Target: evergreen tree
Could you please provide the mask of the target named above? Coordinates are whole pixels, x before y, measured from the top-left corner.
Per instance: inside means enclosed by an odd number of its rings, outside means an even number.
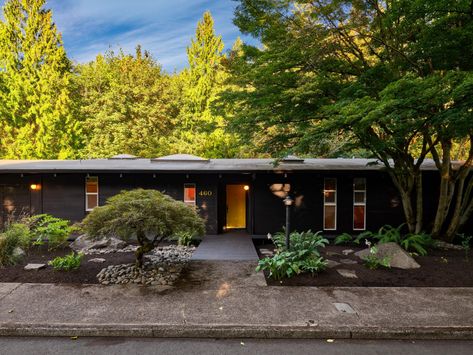
[[[1,80],[0,105],[1,109],[0,126],[1,131],[0,154],[3,158],[19,159],[64,158],[73,157],[79,144],[79,125],[74,119],[74,109],[70,91],[71,75],[71,66],[62,44],[61,36],[52,20],[52,11],[44,9],[45,0],[8,0],[3,7],[4,20],[0,25],[0,54]]]
[[[223,53],[224,46],[221,36],[217,36],[214,31],[214,22],[210,12],[205,12],[202,20],[198,23],[195,36],[187,50],[189,67],[180,74],[176,79],[182,81],[180,95],[182,95],[182,107],[176,123],[176,130],[172,138],[171,149],[175,152],[189,153],[206,156],[211,158],[230,157],[237,155],[239,151],[237,135],[229,134],[225,131],[225,122],[222,116],[212,111],[212,105],[224,87],[224,83],[226,76],[222,63],[225,57]]]

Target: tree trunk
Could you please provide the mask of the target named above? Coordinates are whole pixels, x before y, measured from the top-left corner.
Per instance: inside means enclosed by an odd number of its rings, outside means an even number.
[[[415,233],[417,228],[422,228],[422,221],[417,221],[417,215],[415,212],[414,205],[412,197],[413,187],[418,185],[417,181],[419,177],[419,174],[413,173],[405,179],[407,180],[403,182],[399,176],[394,172],[390,170],[390,175],[394,184],[397,188],[400,194],[404,214],[406,221],[407,226],[410,233]],[[421,209],[418,213],[422,213]]]
[[[154,248],[154,243],[150,241],[147,239],[145,234],[141,231],[137,232],[137,240],[140,246],[138,248],[135,252],[136,261],[135,264],[137,267],[142,268],[143,266],[143,260],[144,254],[150,251]]]
[[[466,223],[472,212],[473,207],[471,195],[473,187],[470,171],[473,160],[473,135],[469,135],[470,143],[469,155],[466,161],[455,171],[452,166],[451,155],[452,139],[447,139],[441,142],[442,150],[442,160],[433,148],[432,150],[435,161],[441,173],[440,194],[435,223],[431,234],[435,237],[440,237],[445,240],[451,242],[454,238],[462,226]],[[469,178],[466,190],[465,188],[465,181]],[[452,212],[452,202],[455,201]],[[451,215],[450,221],[446,219]]]
[[[473,187],[473,181],[471,177],[467,185],[466,191],[464,191],[466,177],[462,176],[459,178],[458,185],[455,207],[453,214],[445,234],[444,239],[449,242],[453,240],[459,231],[468,220],[473,212],[473,199],[471,198],[471,194]]]
[[[416,227],[416,221],[414,211],[412,207],[412,200],[410,194],[405,191],[400,191],[401,196],[401,200],[405,217],[409,232],[414,234]]]
[[[423,187],[422,174],[420,171],[419,174],[417,178],[416,179],[416,222],[415,233],[418,234],[422,232],[423,226]]]
[[[451,144],[448,142],[442,141],[441,145],[442,149],[442,155],[441,160],[437,152],[433,155],[438,167],[440,171],[440,184],[438,205],[431,233],[434,238],[440,238],[444,224],[446,219],[453,194],[454,186],[451,182],[451,163],[450,159],[451,149]],[[433,153],[436,149],[432,149]]]

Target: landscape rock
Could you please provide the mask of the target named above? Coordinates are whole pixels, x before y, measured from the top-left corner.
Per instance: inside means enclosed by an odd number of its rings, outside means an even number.
[[[355,271],[354,270],[342,269],[338,269],[336,270],[342,277],[349,278],[358,278]]]
[[[341,256],[341,254],[336,252],[331,251],[327,251],[326,254],[328,256]]]
[[[346,249],[342,251],[342,254],[346,256],[354,252],[354,250],[352,249]]]
[[[29,263],[31,264],[27,264],[24,268],[24,270],[32,270],[37,271],[41,269],[46,267],[46,264],[37,264]]]
[[[413,269],[421,267],[409,254],[396,243],[391,242],[387,243],[377,244],[377,253],[375,254],[378,258],[382,259],[386,257],[389,258],[389,263],[391,267],[403,269]],[[368,248],[355,253],[361,260],[370,254],[370,249]]]
[[[359,263],[355,260],[349,259],[340,259],[340,263],[348,265],[358,264]]]
[[[131,283],[152,286],[170,286],[179,278],[181,273],[185,266],[189,261],[196,247],[188,247],[171,245],[169,246],[155,248],[150,255],[145,255],[145,260],[143,268],[139,268],[132,264],[111,265],[103,269],[97,274],[97,278],[101,284],[105,285],[120,284],[126,284]]]
[[[102,258],[95,258],[88,260],[88,262],[97,263],[102,263],[106,261],[106,259]]]
[[[455,250],[463,250],[463,248],[461,245],[457,245],[438,240],[437,242],[436,240],[436,246],[437,248]]]
[[[270,257],[274,255],[273,251],[265,248],[261,248],[260,251],[260,252],[263,256]]]
[[[327,267],[329,268],[333,268],[339,265],[340,265],[340,263],[336,261],[330,259],[326,259],[327,261]]]
[[[126,242],[115,237],[106,237],[96,240],[92,239],[88,236],[84,234],[78,237],[72,242],[70,244],[71,249],[77,252],[81,252],[86,255],[95,254],[104,254],[118,252],[131,252],[136,250],[138,248],[136,246],[128,245]]]

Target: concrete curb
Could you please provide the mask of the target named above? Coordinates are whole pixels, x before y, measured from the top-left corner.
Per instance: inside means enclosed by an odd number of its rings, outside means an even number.
[[[190,325],[130,324],[82,324],[78,325],[66,324],[29,324],[9,323],[0,325],[0,336],[21,336],[62,337],[78,336],[83,337],[120,337],[193,338],[274,338],[301,339],[305,338],[324,339],[330,338],[335,339],[384,339],[467,340],[473,340],[473,326],[430,327],[388,328],[358,326],[354,327],[295,326],[287,325],[204,325],[200,324]]]

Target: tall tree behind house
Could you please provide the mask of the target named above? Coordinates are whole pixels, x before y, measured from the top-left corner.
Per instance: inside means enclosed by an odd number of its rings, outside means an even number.
[[[8,0],[3,7],[4,20],[0,24],[0,108],[1,112],[0,123],[0,156],[4,158],[21,159],[70,158],[76,156],[81,143],[79,122],[75,120],[74,102],[71,97],[71,64],[66,56],[61,37],[52,19],[52,11],[44,9],[45,0]]]

